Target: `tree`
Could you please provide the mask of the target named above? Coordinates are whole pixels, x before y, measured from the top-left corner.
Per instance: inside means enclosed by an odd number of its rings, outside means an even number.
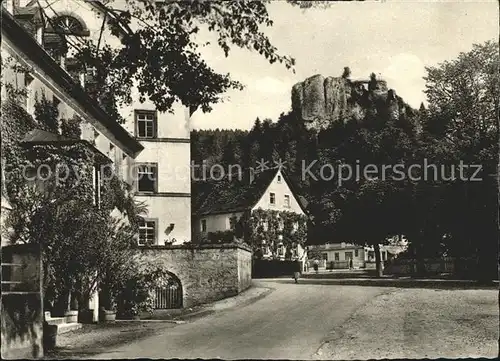
[[[193,40],[202,27],[217,34],[217,43],[227,57],[232,46],[254,50],[266,58],[270,63],[281,62],[288,68],[292,68],[295,62],[293,58],[279,54],[266,35],[259,29],[263,26],[272,26],[273,23],[269,16],[264,2],[229,2],[221,1],[205,2],[199,1],[179,2],[175,1],[153,2],[146,0],[128,0],[126,4],[115,2],[101,4],[100,9],[107,13],[112,34],[120,38],[122,46],[115,49],[108,47],[98,48],[98,44],[87,43],[76,56],[82,68],[87,67],[95,68],[100,75],[96,89],[102,89],[97,94],[99,98],[106,97],[109,101],[113,95],[120,101],[130,102],[130,88],[135,80],[142,99],[149,98],[160,112],[170,110],[173,103],[178,101],[192,109],[200,108],[205,112],[210,111],[212,104],[222,101],[220,95],[230,88],[242,89],[241,83],[231,80],[229,74],[219,74],[206,64],[198,50],[198,44]],[[137,25],[131,30],[133,21]],[[121,88],[115,86],[111,84],[120,84]],[[123,35],[123,29],[128,30]]]
[[[238,47],[257,52],[271,63],[280,63],[292,70],[296,61],[289,56],[280,54],[261,28],[273,26],[266,7],[267,1],[172,1],[128,0],[124,2],[96,2],[96,6],[107,15],[108,25],[112,34],[120,39],[122,46],[115,48],[88,42],[76,54],[80,70],[91,68],[96,69],[97,76],[94,82],[93,92],[107,110],[118,118],[117,104],[131,102],[130,89],[135,82],[142,101],[148,97],[159,111],[169,111],[174,102],[179,101],[193,111],[199,108],[204,112],[210,111],[213,104],[223,101],[221,96],[227,89],[241,89],[243,85],[239,82],[231,79],[230,75],[217,73],[202,58],[195,38],[202,28],[216,34],[218,45],[227,57],[232,47]],[[321,3],[294,1],[288,0],[289,4],[307,8],[321,6]]]
[[[497,171],[496,156],[498,152],[498,133],[497,123],[499,108],[498,94],[500,77],[498,72],[499,64],[498,45],[491,41],[483,44],[475,44],[470,52],[460,54],[458,58],[427,69],[426,84],[426,92],[429,104],[426,132],[442,149],[447,146],[442,152],[457,164],[461,161],[466,165],[480,165],[482,169],[477,178],[482,178],[477,181],[463,181],[457,180],[450,182],[445,189],[447,193],[442,214],[447,216],[440,219],[444,232],[450,235],[446,238],[449,247],[460,255],[478,257],[477,277],[497,277],[496,254],[498,231],[496,224],[496,216],[498,205],[496,199],[497,185],[492,175]],[[472,168],[465,171],[466,177],[472,177]],[[479,231],[481,236],[477,237]]]
[[[92,293],[102,285],[108,266],[119,261],[129,263],[129,258],[124,259],[122,253],[115,251],[130,248],[137,230],[137,217],[144,208],[135,202],[126,185],[115,177],[105,177],[102,186],[101,208],[93,206],[94,190],[92,175],[95,164],[104,160],[81,142],[58,145],[33,145],[28,148],[22,146],[21,141],[27,132],[37,127],[59,131],[54,126],[55,122],[53,102],[42,101],[35,105],[37,122],[23,109],[15,99],[8,98],[2,102],[2,167],[7,175],[5,182],[6,193],[12,208],[7,217],[5,226],[9,229],[8,238],[13,243],[33,243],[41,245],[44,276],[43,284],[46,301],[60,305],[59,312],[66,311],[69,292],[78,295],[81,307]],[[43,181],[31,181],[23,170],[40,169],[42,165],[52,171],[51,177]],[[116,209],[128,218],[129,226],[118,227],[110,213]]]
[[[235,155],[236,148],[234,142],[230,141],[232,142],[229,142],[225,145],[223,147],[221,162],[225,169],[228,169],[228,167],[236,164],[236,153]]]
[[[404,234],[404,226],[411,214],[407,212],[408,200],[405,196],[407,183],[398,179],[392,168],[383,173],[384,165],[404,164],[412,160],[415,141],[413,133],[401,126],[401,122],[391,120],[382,112],[367,112],[365,119],[360,122],[353,120],[335,125],[332,129],[327,129],[319,133],[319,155],[321,164],[335,165],[335,178],[328,180],[329,172],[323,173],[323,180],[318,169],[316,171],[318,181],[314,181],[310,189],[313,201],[312,209],[319,229],[318,234],[329,232],[334,239],[353,242],[362,245],[368,244],[374,247],[377,267],[377,275],[382,276],[381,259],[379,245],[385,243],[388,237],[397,234]],[[367,177],[362,173],[365,167],[376,167],[377,173],[374,178]],[[344,168],[344,181],[339,181],[341,164]],[[345,166],[350,167],[352,173],[349,178]],[[357,166],[361,172],[358,178],[355,172]]]

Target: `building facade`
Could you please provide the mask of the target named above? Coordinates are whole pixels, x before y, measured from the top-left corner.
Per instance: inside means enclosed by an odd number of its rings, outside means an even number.
[[[315,260],[319,260],[319,268],[340,269],[349,268],[351,259],[353,268],[370,268],[375,261],[375,252],[373,246],[364,246],[343,242],[341,243],[328,243],[320,245],[314,245],[308,246],[309,260],[311,268]],[[389,245],[380,245],[380,255],[383,262],[390,260],[397,257],[398,253],[402,252],[405,248]]]
[[[2,2],[2,44],[1,48],[2,60],[2,102],[7,100],[13,94],[23,94],[11,99],[25,110],[28,115],[34,116],[36,101],[43,97],[57,106],[60,118],[69,119],[76,116],[81,119],[81,139],[63,139],[72,142],[82,142],[94,153],[106,158],[106,163],[111,165],[122,178],[134,168],[134,160],[144,147],[120,125],[104,111],[95,100],[88,96],[84,89],[50,53],[50,44],[45,41],[49,36],[46,31],[44,15],[38,8],[28,9],[18,7],[20,1]],[[59,135],[38,129],[34,129],[26,135],[28,140],[27,145],[33,142],[51,145],[59,142],[64,138]],[[93,173],[95,192],[99,194],[101,168],[96,166]],[[94,310],[94,322],[98,317],[98,295],[94,294],[88,308]],[[9,201],[2,186],[2,211],[10,209]],[[10,242],[2,233],[2,247]],[[4,171],[4,158],[2,155],[2,180],[5,176]],[[5,215],[2,213],[2,230],[4,230]]]
[[[137,87],[132,87],[132,103],[120,106],[119,112],[125,121],[123,125],[129,135],[138,140],[144,149],[133,163],[128,164],[127,168],[122,170],[126,179],[133,187],[136,193],[136,199],[146,205],[148,211],[140,228],[139,245],[148,244],[152,245],[179,244],[191,241],[190,125],[191,112],[189,108],[175,103],[171,112],[158,112],[148,98],[143,102],[139,101],[140,96]],[[90,40],[101,47],[107,46],[114,47],[121,46],[119,38],[112,34],[107,25],[109,18],[98,1],[55,0],[45,4],[43,13],[47,18],[46,27],[53,28],[62,23],[65,30],[64,35],[71,46],[61,61],[62,66],[69,66],[72,56],[82,41]],[[37,7],[37,1],[13,0],[22,3],[28,8]],[[96,142],[103,148],[109,147],[104,140]],[[120,6],[120,2],[115,1],[112,5]],[[92,137],[92,132],[88,131],[89,136]]]
[[[247,214],[251,216],[263,211],[273,211],[297,215],[307,218],[305,203],[294,190],[290,181],[284,172],[279,169],[275,169],[256,174],[254,179],[250,182],[238,180],[215,182],[212,187],[198,195],[197,208],[194,217],[193,233],[198,241],[202,242],[213,234],[234,231],[238,221]],[[280,233],[276,239],[267,239],[257,240],[258,245],[254,244],[254,254],[258,249],[264,259],[274,258],[284,260],[287,254],[286,241]],[[304,263],[307,255],[302,244],[298,242],[290,246],[291,260],[300,260]],[[262,224],[264,231],[267,231],[268,224]]]

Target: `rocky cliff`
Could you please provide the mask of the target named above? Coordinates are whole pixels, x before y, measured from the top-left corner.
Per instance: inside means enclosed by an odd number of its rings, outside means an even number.
[[[388,89],[386,81],[378,80],[372,84],[367,80],[353,81],[338,77],[324,77],[320,75],[315,75],[301,82],[294,85],[292,89],[292,109],[300,115],[309,128],[313,128],[319,130],[327,127],[334,122],[352,119],[363,119],[368,109],[385,109],[388,113],[390,118],[396,118],[406,111],[407,105],[396,94],[394,90]]]

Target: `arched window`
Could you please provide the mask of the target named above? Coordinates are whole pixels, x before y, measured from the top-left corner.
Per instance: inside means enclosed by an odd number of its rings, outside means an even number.
[[[76,17],[69,15],[60,15],[53,19],[51,22],[55,32],[67,35],[82,36],[88,36],[89,32],[84,22]]]

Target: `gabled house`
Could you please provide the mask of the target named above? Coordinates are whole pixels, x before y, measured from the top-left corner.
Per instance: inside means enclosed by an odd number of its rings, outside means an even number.
[[[228,176],[219,181],[193,183],[194,197],[193,207],[195,208],[193,223],[193,234],[196,242],[219,241],[229,241],[234,238],[241,238],[252,245],[255,257],[282,259],[294,259],[305,261],[306,254],[304,250],[304,245],[307,232],[307,204],[304,198],[299,195],[293,183],[282,169],[272,169],[255,174],[253,179],[236,179]]]

